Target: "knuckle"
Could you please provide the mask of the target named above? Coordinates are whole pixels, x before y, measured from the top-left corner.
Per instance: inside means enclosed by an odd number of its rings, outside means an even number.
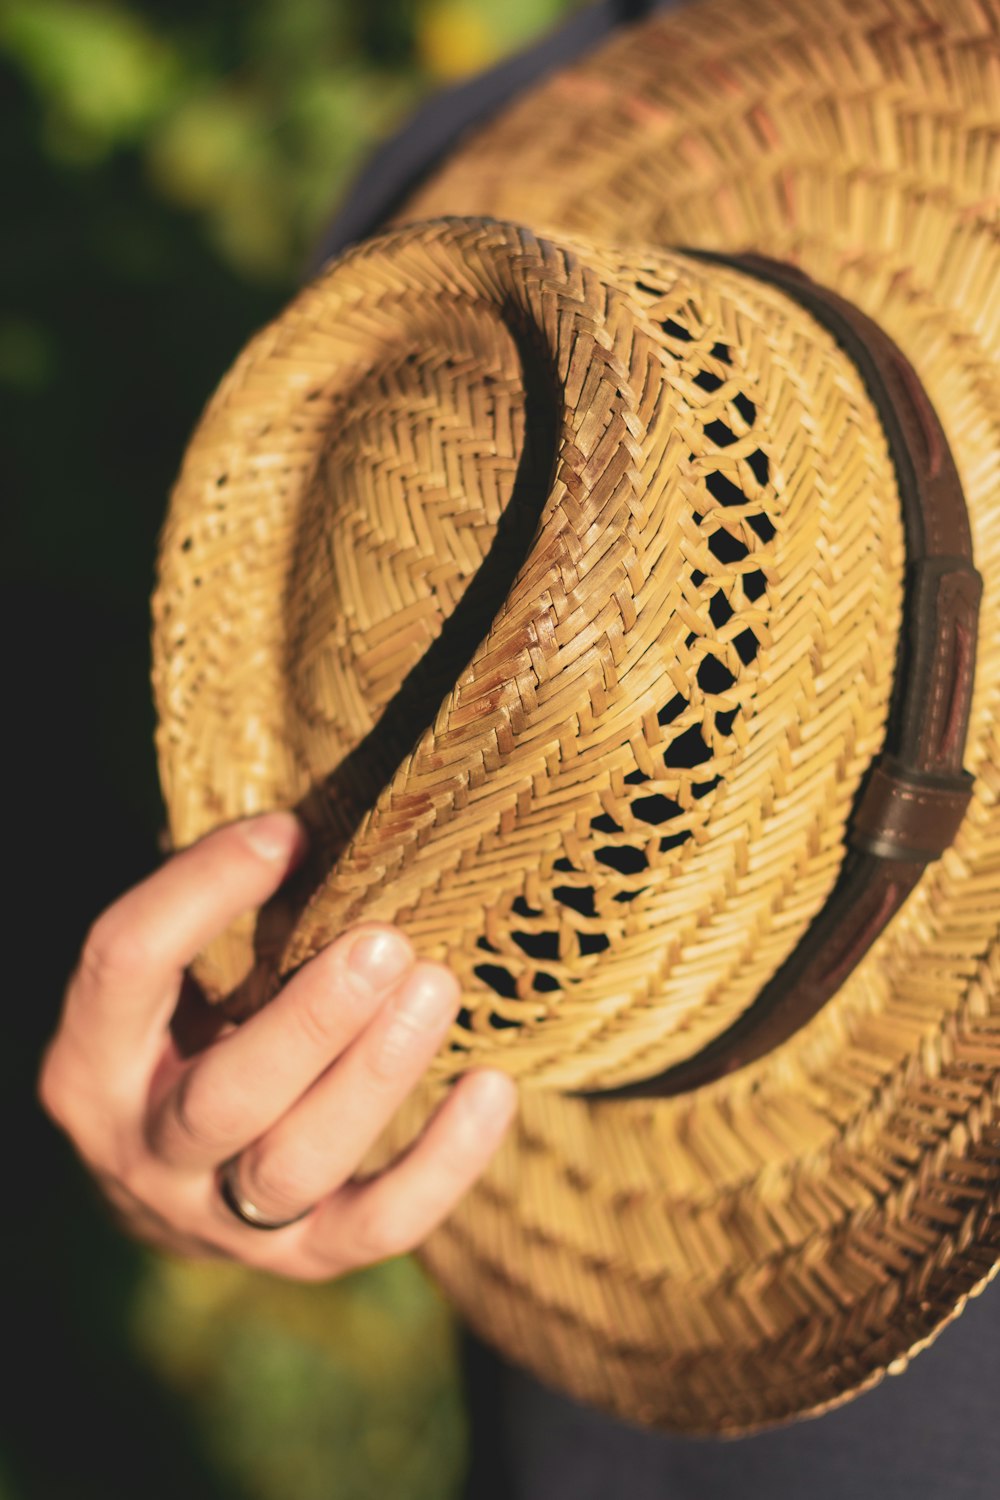
[[[67,1106],[71,1095],[66,1085],[65,1071],[60,1050],[51,1045],[43,1057],[36,1083],[36,1097],[41,1108],[55,1124],[65,1129],[68,1124],[69,1113]]]
[[[474,1168],[478,1171],[486,1162],[481,1161],[482,1149],[480,1142],[464,1122],[460,1128],[447,1131],[438,1145],[436,1170],[444,1182],[452,1184],[455,1196],[459,1193],[462,1185],[470,1175]]]
[[[337,1040],[340,1027],[340,1018],[334,993],[328,977],[326,983],[322,982],[319,975],[310,975],[312,982],[304,984],[302,993],[294,1010],[295,1019],[299,1029],[309,1047],[320,1051],[328,1049]]]
[[[238,1181],[241,1192],[258,1208],[267,1215],[278,1218],[299,1212],[303,1206],[311,1201],[312,1193],[308,1181],[308,1175],[302,1166],[285,1155],[276,1152],[250,1151],[241,1156],[238,1174]]]
[[[158,956],[148,936],[123,914],[120,907],[111,907],[99,917],[90,929],[82,950],[80,962],[80,973],[96,990],[125,981],[133,981],[155,964]]]
[[[155,1207],[156,1187],[150,1180],[149,1164],[144,1155],[137,1152],[120,1153],[110,1169],[96,1169],[95,1174],[105,1195],[124,1212],[152,1214],[157,1212]]]
[[[64,1047],[57,1042],[50,1047],[42,1062],[36,1082],[36,1096],[40,1107],[54,1125],[65,1134],[79,1152],[88,1158],[96,1155],[108,1131],[109,1120],[106,1107],[97,1105]]]
[[[360,1212],[353,1239],[355,1251],[360,1264],[372,1263],[404,1254],[413,1248],[414,1238],[404,1217],[399,1211],[398,1206],[391,1208],[380,1202]]]
[[[367,1057],[367,1071],[370,1084],[377,1088],[384,1088],[397,1082],[401,1073],[405,1071],[419,1053],[421,1040],[425,1038],[425,1032],[418,1022],[404,1012],[394,1016],[382,1035],[377,1038]]]
[[[440,1044],[453,1019],[458,1000],[457,982],[444,966],[420,965],[415,971],[415,984],[409,995],[387,1013],[384,1023],[374,1030],[366,1058],[369,1077],[376,1085],[391,1084],[403,1075],[425,1067]]]
[[[241,1112],[238,1101],[225,1091],[215,1086],[203,1086],[199,1073],[195,1069],[183,1079],[177,1090],[174,1112],[181,1134],[188,1143],[202,1150],[224,1150],[238,1138]]]

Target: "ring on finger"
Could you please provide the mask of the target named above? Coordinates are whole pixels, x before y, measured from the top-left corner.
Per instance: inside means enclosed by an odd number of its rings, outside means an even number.
[[[236,1156],[224,1163],[219,1172],[219,1190],[221,1199],[233,1215],[244,1224],[258,1230],[271,1231],[288,1227],[307,1217],[312,1210],[312,1205],[292,1217],[276,1221],[270,1219],[243,1193],[238,1184],[237,1175],[240,1157]]]

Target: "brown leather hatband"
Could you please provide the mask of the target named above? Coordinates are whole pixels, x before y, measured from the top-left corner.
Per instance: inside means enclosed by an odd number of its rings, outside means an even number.
[[[855,363],[881,418],[897,475],[906,541],[907,561],[902,623],[884,747],[863,782],[848,825],[848,847],[834,891],[793,951],[744,1014],[698,1055],[649,1079],[615,1089],[586,1091],[607,1098],[671,1096],[710,1083],[764,1056],[804,1026],[838,990],[915,887],[927,863],[939,857],[954,839],[971,797],[972,779],[962,768],[973,686],[981,579],[973,564],[970,526],[960,479],[941,424],[912,366],[885,333],[861,311],[793,266],[755,255],[727,256],[687,249],[684,253],[741,271],[773,284],[802,305],[828,330]]]

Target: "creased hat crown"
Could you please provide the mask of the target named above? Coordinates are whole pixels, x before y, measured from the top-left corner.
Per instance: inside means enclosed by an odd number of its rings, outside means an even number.
[[[317,889],[279,954],[283,970],[299,965],[342,925],[361,916],[401,920],[426,952],[446,957],[462,978],[467,1006],[454,1044],[471,1062],[506,1058],[523,1078],[570,1087],[624,1083],[690,1055],[748,1006],[831,890],[852,799],[884,733],[900,604],[902,543],[894,474],[876,412],[857,372],[832,338],[783,294],[737,272],[642,248],[628,257],[485,220],[449,220],[407,227],[359,248],[328,270],[248,352],[210,411],[176,495],[162,587],[176,631],[203,589],[252,588],[261,598],[252,653],[243,641],[210,693],[203,662],[172,655],[173,671],[195,668],[202,715],[241,699],[226,736],[205,734],[204,752],[234,758],[233,727],[248,735],[235,813],[275,802],[301,802],[320,833]],[[184,761],[197,828],[213,767]],[[241,977],[230,958],[215,982],[228,989]],[[261,485],[270,486],[262,534]],[[231,453],[234,419],[244,447]]]

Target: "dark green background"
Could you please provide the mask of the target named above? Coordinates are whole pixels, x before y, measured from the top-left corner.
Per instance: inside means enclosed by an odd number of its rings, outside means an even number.
[[[103,905],[154,865],[161,817],[152,747],[147,615],[157,529],[185,441],[210,391],[246,338],[291,295],[324,220],[367,149],[433,87],[480,67],[549,26],[572,0],[146,0],[146,4],[79,0],[1,0],[0,99],[4,225],[0,241],[0,393],[3,399],[3,729],[9,813],[2,1054],[5,1399],[0,1404],[0,1500],[120,1497],[250,1500],[383,1497],[443,1500],[456,1492],[464,1465],[464,1427],[449,1315],[410,1261],[399,1261],[321,1290],[282,1285],[227,1266],[191,1267],[145,1253],[115,1234],[70,1152],[32,1102],[37,1061],[86,926]]]

